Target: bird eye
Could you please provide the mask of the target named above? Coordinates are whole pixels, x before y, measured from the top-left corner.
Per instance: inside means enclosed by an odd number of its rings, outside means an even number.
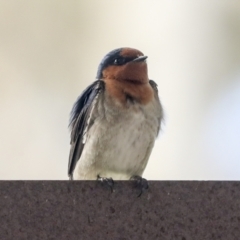
[[[114,61],[114,65],[123,65],[125,63],[125,59],[123,58],[116,58]]]

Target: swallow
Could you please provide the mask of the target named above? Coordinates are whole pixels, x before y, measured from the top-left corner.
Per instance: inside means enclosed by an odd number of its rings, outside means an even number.
[[[75,103],[71,112],[70,123],[69,125],[71,133],[71,146],[69,158],[68,173],[71,180],[127,180],[134,179],[142,185],[147,185],[142,177],[152,150],[160,129],[163,116],[163,110],[159,99],[157,85],[153,80],[149,80],[146,59],[148,58],[140,51],[133,48],[118,48],[108,53],[101,62],[98,68],[96,80],[82,92]]]

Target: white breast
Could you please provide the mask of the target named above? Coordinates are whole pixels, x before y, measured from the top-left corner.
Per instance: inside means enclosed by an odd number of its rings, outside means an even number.
[[[155,100],[147,105],[143,106],[136,103],[132,104],[127,108],[123,109],[121,106],[117,107],[113,107],[111,102],[100,100],[93,110],[92,117],[94,122],[86,134],[86,142],[81,156],[76,166],[74,173],[74,179],[80,179],[95,180],[99,174],[102,177],[110,177],[116,180],[127,180],[131,178],[131,176],[137,175],[141,176],[145,168],[153,146],[159,127],[159,120],[162,114],[159,102]]]

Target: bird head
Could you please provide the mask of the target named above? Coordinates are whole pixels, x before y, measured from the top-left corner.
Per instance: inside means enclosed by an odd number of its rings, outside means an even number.
[[[147,83],[148,81],[147,66],[146,61],[147,57],[143,53],[136,49],[130,48],[119,48],[110,52],[104,57],[99,66],[97,75],[97,79],[108,80],[126,81],[136,83]]]

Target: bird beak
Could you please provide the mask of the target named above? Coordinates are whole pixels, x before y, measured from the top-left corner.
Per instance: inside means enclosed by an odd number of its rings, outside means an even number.
[[[147,59],[147,56],[142,56],[138,57],[131,61],[135,62],[139,62],[143,61]]]

